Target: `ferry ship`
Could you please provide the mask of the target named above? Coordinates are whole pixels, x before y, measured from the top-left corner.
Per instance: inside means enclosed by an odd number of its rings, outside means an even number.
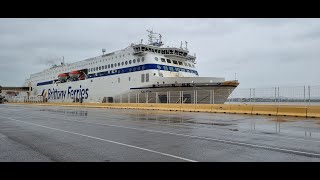
[[[24,86],[29,87],[30,92],[29,96],[41,96],[48,102],[89,102],[112,103],[122,102],[131,103],[204,103],[220,104],[224,103],[232,92],[239,84],[238,80],[225,81],[225,78],[217,77],[200,77],[196,67],[196,56],[189,53],[186,42],[184,47],[177,48],[178,47],[164,47],[161,34],[148,30],[148,43],[143,43],[143,39],[138,43],[133,43],[128,47],[118,51],[107,53],[105,49],[102,49],[102,55],[73,63],[61,63],[41,72],[33,74],[25,81]],[[202,101],[202,99],[210,99],[207,101]]]

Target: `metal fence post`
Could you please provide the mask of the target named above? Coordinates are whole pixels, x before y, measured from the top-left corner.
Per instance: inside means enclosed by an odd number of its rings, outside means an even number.
[[[255,88],[253,88],[253,101],[256,102],[255,97]]]
[[[158,92],[156,92],[156,98],[155,96],[156,100],[156,103],[158,103]]]
[[[197,93],[198,95],[197,90],[195,90],[195,95],[196,93],[195,97],[196,99],[195,104],[197,104]]]
[[[277,88],[275,86],[275,105],[277,102],[277,94],[276,91],[277,93]]]
[[[278,86],[278,105],[280,105],[280,91]]]
[[[312,87],[308,86],[308,90],[309,102],[309,107],[311,104],[311,88]]]
[[[306,90],[304,85],[304,104],[306,107]]]
[[[181,103],[182,105],[184,103],[183,100],[184,102],[183,91],[181,91],[181,100],[182,98]]]
[[[214,90],[212,90],[212,103],[213,105],[215,100],[214,95]]]
[[[228,89],[228,91],[229,103],[230,105],[231,98],[230,89]]]
[[[250,93],[249,98],[250,96],[249,100],[250,98],[250,105],[251,103],[251,87],[250,89]]]
[[[195,89],[193,94],[194,94],[193,98],[194,96],[193,100],[194,98],[194,104],[196,104],[196,94]]]
[[[148,91],[146,94],[146,103],[148,103],[149,99],[148,95]]]

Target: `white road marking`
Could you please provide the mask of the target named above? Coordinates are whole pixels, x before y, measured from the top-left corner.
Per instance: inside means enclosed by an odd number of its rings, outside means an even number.
[[[319,159],[320,155],[320,154],[302,151],[294,150],[290,149],[280,148],[262,145],[253,144],[245,143],[234,141],[219,139],[206,137],[200,136],[191,135],[176,133],[169,132],[163,131],[153,130],[141,128],[136,128],[124,126],[102,123],[95,123],[87,121],[70,120],[63,119],[63,121],[70,121],[83,123],[99,125],[122,128],[136,130],[142,131],[159,133],[187,137],[213,141],[218,142],[227,143],[231,144],[248,146],[252,147],[268,149],[272,150],[281,151],[289,153],[297,153],[309,156],[317,156]]]
[[[123,126],[108,124],[95,123],[87,121],[68,120],[66,120],[64,119],[64,121],[69,121],[80,122],[90,124],[103,125],[113,127],[123,128],[137,130],[143,131],[154,132],[158,133],[174,135],[187,137],[201,139],[219,142],[227,143],[231,144],[248,146],[253,147],[268,149],[282,151],[292,153],[297,153],[306,155],[311,156],[318,156],[319,159],[320,155],[320,154],[316,153],[307,152],[303,151],[294,150],[290,149],[280,148],[262,145],[253,144],[245,143],[234,141],[219,139],[211,138],[207,137],[190,135],[184,134],[175,133],[163,131],[152,130],[148,129],[136,128],[131,127]],[[59,119],[62,120],[63,120],[63,119]]]
[[[49,129],[63,132],[72,134],[77,135],[94,139],[99,140],[116,144],[120,145],[137,149],[154,153],[159,154],[170,157],[183,160],[186,161],[193,162],[197,162],[197,161],[181,157],[165,153],[144,148],[127,144],[114,141],[100,138],[83,134],[78,133],[64,130],[50,127],[37,124],[23,121],[8,117],[0,116],[0,117],[14,121],[21,122],[23,123],[32,125]]]
[[[108,119],[108,121],[120,123],[133,123],[148,124],[152,124],[166,126],[180,127],[194,129],[204,129],[212,131],[226,131],[226,129],[217,128],[213,127],[209,128],[203,127],[196,127],[196,128],[188,126],[183,125],[179,125],[168,123],[161,123],[147,122],[143,122],[139,121],[139,122],[127,120],[121,120],[121,122],[117,120],[112,120]],[[243,134],[247,135],[248,134],[258,136],[275,138],[284,139],[296,140],[310,142],[314,142],[319,143],[320,141],[320,140],[315,140],[300,138],[296,137],[284,136],[279,136],[264,134],[257,134],[257,132],[249,133],[251,132],[242,132],[236,131],[238,132],[230,131],[230,133],[235,134]],[[53,117],[55,116],[50,116],[50,118],[55,119],[62,120],[66,120],[66,118],[64,119],[60,119]],[[69,121],[73,121],[69,118],[68,119]],[[28,117],[34,117],[32,114],[31,116]],[[100,117],[104,117],[102,116],[97,116]],[[30,113],[28,114],[30,115]],[[38,115],[37,117],[39,117]]]

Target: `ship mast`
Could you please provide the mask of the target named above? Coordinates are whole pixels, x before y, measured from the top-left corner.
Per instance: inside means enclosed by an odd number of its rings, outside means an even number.
[[[153,30],[147,30],[148,34],[149,32],[148,38],[149,36],[149,43],[148,45],[158,46],[159,47],[163,45],[162,41],[161,38],[162,40],[162,35],[158,33],[154,33]],[[155,35],[159,35],[159,39],[156,39]]]

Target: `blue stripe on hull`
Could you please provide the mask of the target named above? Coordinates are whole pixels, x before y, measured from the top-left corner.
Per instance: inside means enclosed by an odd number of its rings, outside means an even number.
[[[90,79],[100,77],[109,76],[113,75],[122,74],[140,71],[149,70],[160,70],[178,72],[180,71],[185,72],[189,72],[198,75],[198,72],[194,70],[183,68],[171,66],[156,64],[143,64],[145,65],[141,65],[124,68],[113,70],[110,70],[102,72],[90,74],[88,74],[88,79]],[[53,83],[52,79],[51,81],[41,82],[36,85],[39,86],[51,84]],[[109,72],[111,71],[111,73]]]

